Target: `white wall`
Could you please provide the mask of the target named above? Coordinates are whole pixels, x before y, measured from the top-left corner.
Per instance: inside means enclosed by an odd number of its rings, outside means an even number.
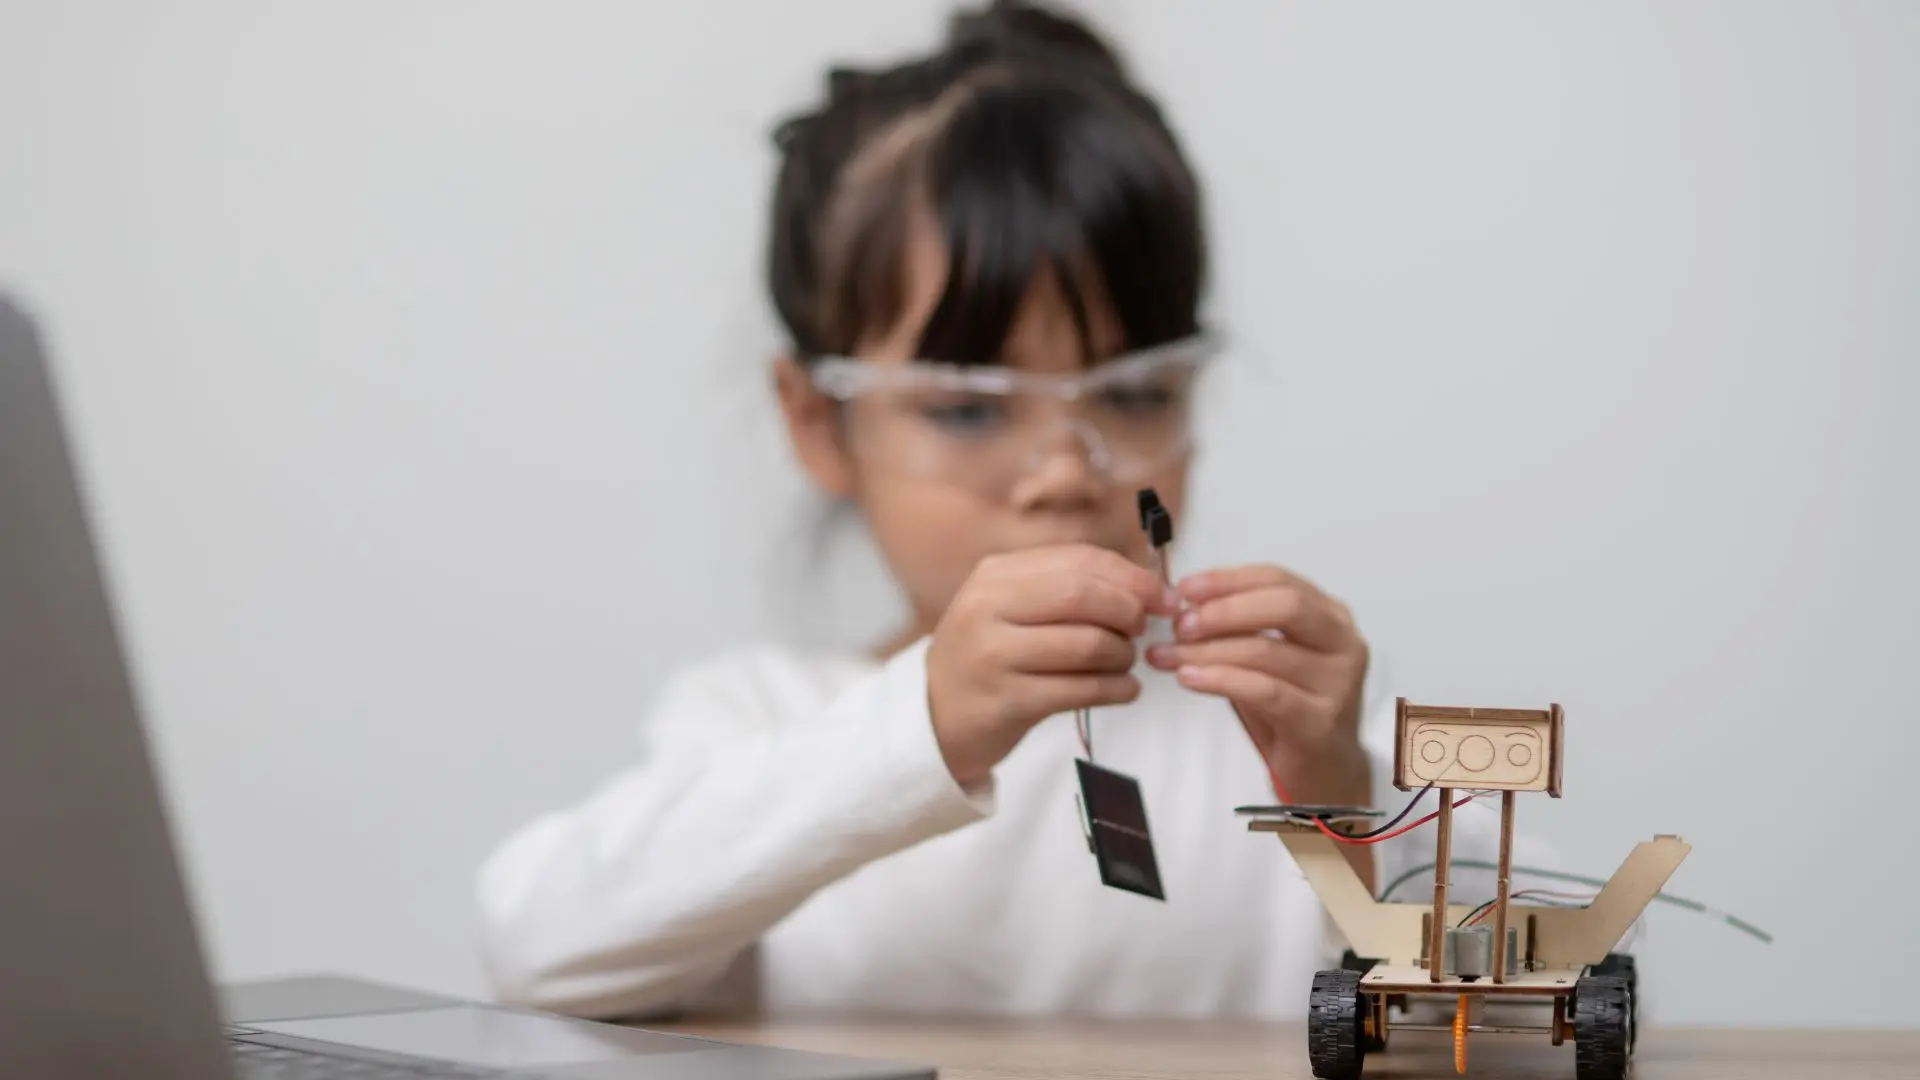
[[[927,41],[943,5],[882,0],[692,4],[197,0],[158,4],[0,0],[0,279],[39,307],[63,356],[214,958],[227,978],[326,968],[466,993],[479,988],[466,925],[470,873],[491,842],[530,813],[574,797],[621,760],[638,713],[669,667],[771,625],[765,599],[803,504],[772,435],[760,364],[775,341],[756,287],[769,128],[828,60]],[[1523,809],[1600,875],[1652,831],[1682,832],[1697,848],[1670,886],[1776,931],[1772,947],[1664,907],[1651,915],[1666,1015],[1675,1023],[1912,1024],[1898,974],[1915,968],[1910,657],[1916,648],[1914,361],[1920,281],[1920,6],[1891,2],[1360,5],[1098,3],[1161,88],[1212,183],[1222,316],[1254,365],[1214,419],[1186,558],[1277,558],[1351,598],[1408,695],[1433,702],[1566,704],[1573,748],[1565,801]],[[881,594],[843,577],[844,615],[876,611]]]

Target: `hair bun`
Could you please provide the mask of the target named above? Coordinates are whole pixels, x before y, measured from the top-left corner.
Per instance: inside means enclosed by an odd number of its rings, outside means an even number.
[[[946,47],[953,53],[982,52],[991,55],[1028,55],[1039,53],[1071,58],[1125,76],[1124,64],[1116,50],[1084,22],[1053,9],[1020,0],[993,0],[983,7],[954,15],[949,24]]]

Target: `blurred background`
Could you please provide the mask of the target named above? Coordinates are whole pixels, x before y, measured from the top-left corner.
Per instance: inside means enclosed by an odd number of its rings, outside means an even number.
[[[469,921],[473,870],[505,832],[618,769],[666,672],[743,639],[807,632],[856,641],[887,629],[888,593],[855,529],[830,540],[823,573],[805,569],[816,517],[775,431],[765,363],[780,345],[758,277],[775,121],[813,102],[824,66],[933,45],[950,5],[919,0],[710,0],[702,4],[200,0],[160,4],[0,0],[0,284],[36,308],[57,350],[213,960],[223,979],[331,969],[464,994],[481,992]],[[1280,560],[1350,601],[1399,692],[1423,702],[1567,708],[1567,798],[1523,802],[1521,827],[1553,831],[1573,870],[1605,877],[1638,839],[1676,831],[1696,846],[1668,887],[1773,931],[1774,945],[1656,904],[1642,945],[1668,1022],[1733,1025],[1912,1025],[1903,976],[1920,966],[1912,803],[1920,439],[1910,418],[1920,381],[1920,5],[1894,0],[1418,4],[1113,0],[1070,5],[1100,21],[1163,99],[1209,185],[1217,321],[1236,345],[1213,405],[1181,562]]]

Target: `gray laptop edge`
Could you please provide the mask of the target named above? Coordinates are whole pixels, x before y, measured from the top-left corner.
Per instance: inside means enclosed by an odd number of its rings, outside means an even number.
[[[574,1020],[326,976],[241,985],[219,995],[209,980],[132,684],[52,372],[38,332],[18,304],[0,293],[0,868],[0,1077],[12,1080],[227,1080],[255,1075],[404,1075],[545,1076],[596,1080],[882,1080],[934,1077],[930,1068],[728,1043]]]

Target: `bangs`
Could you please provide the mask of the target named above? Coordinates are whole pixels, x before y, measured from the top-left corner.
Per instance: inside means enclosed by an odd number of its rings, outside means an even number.
[[[942,244],[947,262],[940,296],[920,333],[916,358],[962,365],[994,363],[1035,283],[1051,278],[1077,327],[1086,366],[1100,362],[1093,325],[1110,319],[1122,351],[1154,347],[1197,333],[1205,257],[1196,183],[1152,106],[1111,82],[1075,76],[1067,66],[1048,72],[994,72],[960,84],[932,108],[877,142],[863,168],[850,169],[835,251],[822,260],[827,273],[820,324],[837,349],[850,350],[858,339],[891,329],[906,312],[910,243],[930,229]]]

